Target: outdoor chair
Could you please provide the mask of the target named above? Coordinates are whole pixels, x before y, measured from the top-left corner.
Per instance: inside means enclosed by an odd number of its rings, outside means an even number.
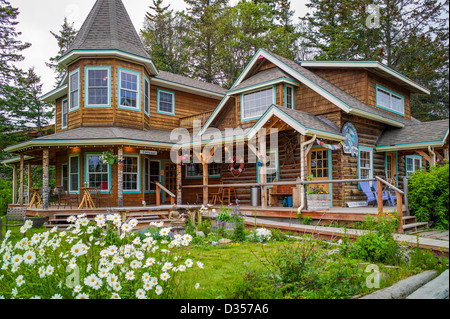
[[[377,198],[376,193],[372,190],[369,182],[360,182],[360,187],[361,189],[367,197],[366,206],[371,202],[373,202],[373,205],[374,207],[377,202]]]
[[[101,194],[101,189],[100,187],[96,187],[88,190],[90,194],[92,199],[95,203],[95,207],[98,207],[100,192]]]
[[[64,208],[66,208],[66,206],[70,206],[71,210],[72,208],[72,204],[76,204],[78,208],[79,203],[78,196],[77,194],[72,195],[62,187],[57,187],[57,195],[56,193],[58,203],[58,207],[59,209],[62,204],[64,204]]]
[[[221,187],[220,187],[217,193],[212,193],[212,201],[211,201],[214,206],[218,200],[221,204],[223,204],[222,199],[223,188]]]
[[[383,204],[386,200],[388,204],[390,207],[391,205],[390,195],[388,191],[382,191],[382,198]],[[373,183],[373,186],[375,195],[377,198],[378,200],[377,193],[377,183]],[[393,203],[392,206],[394,206]]]
[[[26,217],[27,209],[26,207],[16,207],[12,208],[7,208],[7,212],[6,216],[2,217],[0,217],[0,240],[2,240],[3,220],[4,218],[5,222],[5,228],[6,232],[8,231],[8,227],[20,227],[24,225]],[[10,223],[11,221],[16,222],[11,224]],[[25,238],[25,232],[22,237]]]
[[[100,197],[99,195],[99,202],[101,205],[101,201],[105,200],[106,202],[107,200],[107,206],[105,207],[110,207],[110,202],[114,187],[115,186],[111,186],[111,187],[108,193],[104,194],[103,193]]]

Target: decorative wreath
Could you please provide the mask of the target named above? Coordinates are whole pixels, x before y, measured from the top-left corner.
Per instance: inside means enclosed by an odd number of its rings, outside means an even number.
[[[244,162],[240,163],[237,163],[237,161],[236,156],[233,161],[230,165],[230,169],[231,173],[235,176],[239,176],[242,172],[244,169]]]

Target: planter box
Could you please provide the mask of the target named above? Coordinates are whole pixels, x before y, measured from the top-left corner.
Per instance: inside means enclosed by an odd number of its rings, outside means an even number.
[[[331,194],[307,194],[307,201],[308,209],[325,209],[330,208],[331,200]]]

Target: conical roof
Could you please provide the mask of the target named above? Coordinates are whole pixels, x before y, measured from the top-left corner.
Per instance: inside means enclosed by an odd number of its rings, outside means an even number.
[[[75,50],[117,50],[148,59],[152,59],[145,50],[145,49],[121,0],[97,0],[94,6],[82,26],[72,44],[68,49],[65,54],[66,55]]]

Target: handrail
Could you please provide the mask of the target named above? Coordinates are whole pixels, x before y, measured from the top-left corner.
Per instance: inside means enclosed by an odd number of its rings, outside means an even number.
[[[281,182],[259,183],[250,183],[222,184],[200,185],[190,185],[180,186],[183,188],[196,188],[229,187],[243,187],[262,186],[266,186],[289,185],[300,185],[317,184],[338,183],[355,182],[372,181],[376,181],[375,177],[370,179],[354,179],[332,180],[308,181],[285,181]]]
[[[176,198],[176,195],[175,195],[166,188],[160,183],[158,182],[154,182],[157,186],[170,196],[174,198]]]
[[[401,194],[402,195],[404,195],[404,192],[388,182],[378,176],[377,176],[374,178],[380,181],[384,184],[391,188],[395,191]]]

